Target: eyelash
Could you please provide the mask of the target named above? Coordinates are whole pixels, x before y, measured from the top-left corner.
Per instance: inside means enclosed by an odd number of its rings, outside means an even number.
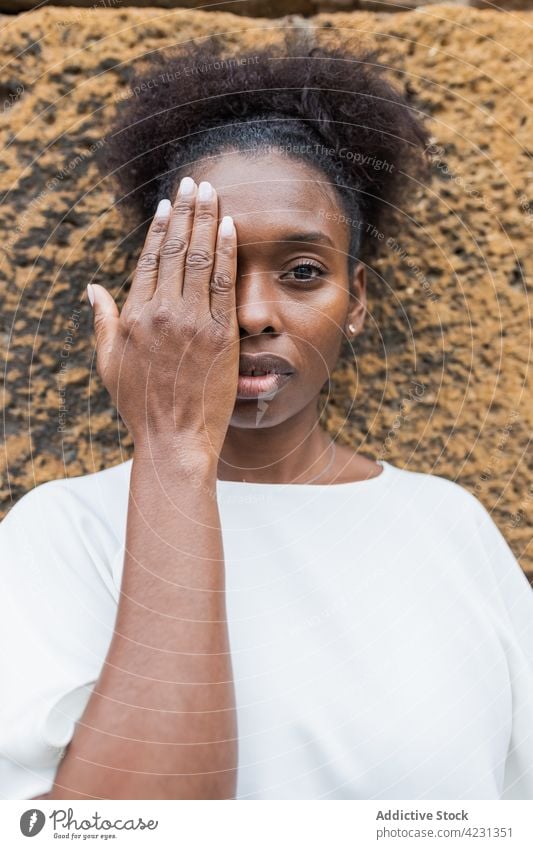
[[[284,277],[285,275],[295,271],[296,269],[304,267],[305,268],[311,267],[317,270],[320,273],[305,279],[291,278],[297,282],[309,283],[326,273],[326,269],[317,262],[312,260],[305,260],[297,263],[287,272],[284,273],[280,276]]]

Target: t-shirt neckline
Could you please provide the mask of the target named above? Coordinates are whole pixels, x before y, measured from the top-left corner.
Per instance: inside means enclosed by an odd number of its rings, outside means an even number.
[[[321,490],[328,490],[358,486],[368,487],[370,485],[375,485],[384,478],[388,478],[392,467],[386,460],[376,460],[375,462],[382,467],[381,473],[374,477],[361,480],[330,484],[299,483],[270,483],[256,482],[236,481],[217,479],[217,484],[233,486],[260,487],[268,487],[275,488],[279,490],[290,488],[291,490],[296,488],[300,490],[308,489]]]

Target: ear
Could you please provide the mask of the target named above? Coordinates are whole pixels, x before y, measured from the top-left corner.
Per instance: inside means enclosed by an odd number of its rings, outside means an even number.
[[[366,286],[366,268],[362,262],[355,265],[350,280],[350,297],[345,326],[345,332],[349,339],[353,338],[362,332],[367,307]]]

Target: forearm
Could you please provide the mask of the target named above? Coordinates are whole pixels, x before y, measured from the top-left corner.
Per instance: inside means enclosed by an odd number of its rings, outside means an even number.
[[[100,676],[59,769],[49,798],[234,798],[237,762],[237,734],[233,680],[226,617],[223,548],[216,492],[216,468],[208,461],[200,461],[193,477],[180,461],[171,461],[172,451],[160,461],[134,455],[130,488],[123,578],[113,638]]]

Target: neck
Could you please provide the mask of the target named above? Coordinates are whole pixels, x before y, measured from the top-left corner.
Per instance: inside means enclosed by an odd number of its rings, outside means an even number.
[[[229,427],[219,460],[217,475],[219,480],[242,481],[253,483],[304,483],[320,474],[321,470],[326,468],[331,458],[331,439],[320,425],[316,399],[312,404],[291,418],[271,427]]]

